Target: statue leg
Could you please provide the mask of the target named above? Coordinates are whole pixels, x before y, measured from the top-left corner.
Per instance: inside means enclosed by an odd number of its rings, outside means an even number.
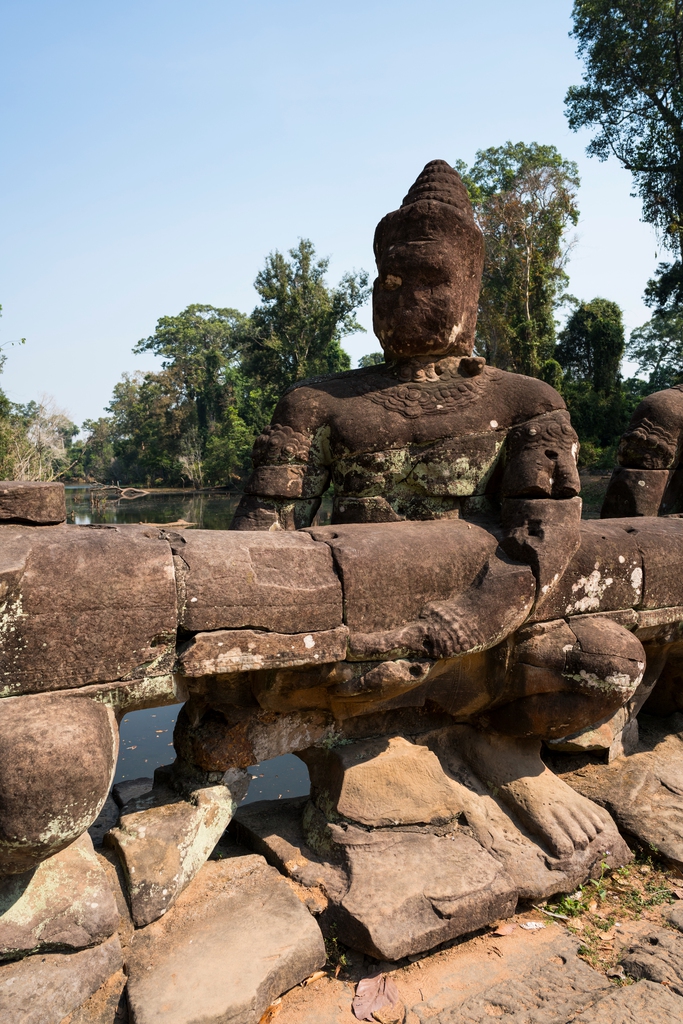
[[[641,680],[645,666],[645,654],[638,638],[615,622],[595,615],[540,624],[520,632],[506,676],[505,699],[479,717],[476,726],[459,726],[459,749],[474,769],[558,857],[570,856],[576,849],[583,849],[612,822],[607,812],[566,785],[543,764],[540,755],[542,739],[556,739],[597,722],[616,711],[631,698]]]

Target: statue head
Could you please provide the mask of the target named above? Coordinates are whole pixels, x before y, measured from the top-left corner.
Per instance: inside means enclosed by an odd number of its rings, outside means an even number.
[[[471,204],[460,175],[446,161],[436,160],[427,164],[405,197],[400,208],[384,217],[376,227],[374,249],[378,272],[373,291],[373,326],[387,357],[403,359],[423,356],[472,355],[484,256],[483,237],[475,222]]]

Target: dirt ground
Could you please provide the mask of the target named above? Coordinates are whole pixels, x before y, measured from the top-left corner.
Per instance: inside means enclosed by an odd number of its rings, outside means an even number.
[[[534,906],[522,905],[513,919],[498,923],[473,936],[452,941],[426,955],[407,958],[396,963],[381,963],[348,949],[334,939],[327,940],[328,962],[325,969],[282,997],[266,1011],[260,1024],[353,1024],[352,1002],[358,981],[380,967],[395,981],[401,1001],[376,1013],[374,1019],[385,1024],[418,1024],[433,1019],[460,1020],[448,1014],[475,992],[488,991],[501,984],[513,987],[521,972],[538,959],[548,963],[565,961],[568,955],[582,961],[617,988],[634,984],[618,963],[628,948],[641,937],[663,929],[680,936],[666,916],[672,906],[683,899],[683,877],[656,857],[641,850],[627,867],[606,871],[571,894],[553,897]],[[497,1017],[502,1011],[493,1006],[486,1013]]]

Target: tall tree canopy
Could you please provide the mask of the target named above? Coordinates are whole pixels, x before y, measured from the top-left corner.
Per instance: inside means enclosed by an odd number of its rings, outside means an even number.
[[[627,353],[638,365],[640,372],[648,375],[648,391],[659,390],[683,383],[683,312],[675,309],[656,311],[651,320],[632,332],[627,347]]]
[[[468,170],[462,161],[455,164],[465,182],[486,242],[486,255],[477,328],[477,349],[493,365],[534,376],[544,376],[544,365],[552,357],[555,344],[554,312],[566,287],[565,267],[571,246],[565,239],[566,228],[577,223],[579,214],[576,203],[579,180],[577,167],[573,162],[564,160],[554,146],[508,142],[503,146],[478,152],[473,166]]]
[[[589,382],[595,392],[608,395],[618,390],[621,378],[620,368],[625,346],[622,310],[617,303],[601,298],[596,298],[588,302],[578,302],[560,334],[555,356],[570,380]]]
[[[262,300],[251,315],[244,348],[243,371],[258,382],[272,401],[294,382],[313,376],[350,369],[350,359],[340,346],[341,337],[364,330],[355,317],[355,310],[366,301],[370,291],[367,272],[346,273],[336,287],[329,288],[325,279],[329,264],[328,258],[317,258],[313,244],[308,239],[301,239],[298,245],[289,251],[290,260],[276,250],[267,257],[264,268],[257,275],[255,287]]]
[[[573,10],[573,34],[585,67],[582,84],[570,88],[565,99],[569,125],[574,131],[587,127],[595,132],[586,152],[603,160],[613,155],[632,174],[635,188],[642,202],[643,220],[655,227],[663,244],[674,254],[674,263],[661,263],[655,279],[647,286],[646,301],[660,308],[683,302],[683,79],[683,3],[679,0],[575,0]]]

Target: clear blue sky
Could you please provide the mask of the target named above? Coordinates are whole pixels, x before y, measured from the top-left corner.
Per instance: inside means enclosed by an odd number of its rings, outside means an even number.
[[[10,348],[2,386],[15,402],[49,393],[79,422],[100,415],[121,372],[154,367],[153,356],[132,356],[133,343],[152,332],[157,318],[197,301],[251,311],[257,299],[251,283],[269,250],[289,248],[305,235],[331,260],[331,282],[351,267],[373,270],[371,242],[376,221],[398,204],[424,163],[435,158],[472,161],[477,149],[512,141],[550,143],[579,164],[581,175],[579,242],[570,265],[572,293],[586,299],[601,295],[621,303],[630,329],[649,318],[640,296],[657,260],[652,230],[640,222],[640,204],[630,196],[630,176],[616,165],[585,158],[586,137],[569,133],[563,113],[563,94],[581,75],[569,32],[571,0],[492,0],[477,4],[455,0],[191,0],[118,0],[117,4],[75,0],[5,0],[0,9],[0,75],[2,83],[0,222],[4,235],[0,271],[0,344],[25,335],[25,348]],[[353,358],[380,347],[371,333],[348,339],[346,346]],[[360,317],[370,327],[369,306]]]

